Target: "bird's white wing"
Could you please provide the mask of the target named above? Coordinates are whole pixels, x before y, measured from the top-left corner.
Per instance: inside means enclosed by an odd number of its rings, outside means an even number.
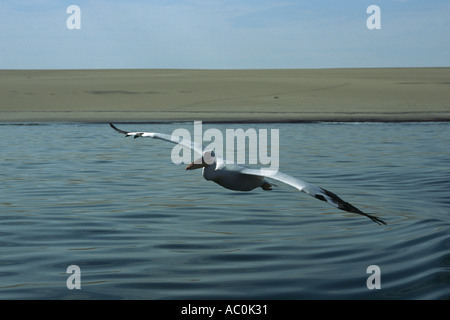
[[[126,131],[119,129],[110,122],[110,126],[115,130],[120,133],[125,134],[125,136],[132,136],[135,138],[144,137],[148,137],[162,140],[177,144],[190,149],[197,153],[201,156],[203,155],[203,146],[196,143],[192,141],[186,139],[182,139],[178,136],[174,136],[161,133],[147,132],[132,132]]]
[[[324,201],[337,208],[348,212],[355,213],[366,216],[376,223],[385,225],[386,223],[381,219],[369,214],[363,212],[349,203],[343,200],[332,192],[312,184],[293,177],[284,173],[277,171],[266,169],[256,169],[244,168],[239,171],[243,174],[254,175],[270,178],[284,183],[294,187],[303,192],[319,200]]]

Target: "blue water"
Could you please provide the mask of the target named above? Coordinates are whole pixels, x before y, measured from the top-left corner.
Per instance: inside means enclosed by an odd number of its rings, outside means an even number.
[[[0,127],[0,299],[450,299],[450,123],[382,123],[212,124],[203,128],[254,128],[279,129],[280,141],[281,171],[328,189],[362,210],[378,215],[387,222],[387,226],[377,225],[365,217],[341,211],[281,183],[271,191],[256,190],[246,193],[229,191],[203,179],[200,171],[187,171],[171,162],[170,155],[173,145],[159,140],[126,138],[112,130],[107,124],[61,123],[2,123]],[[152,124],[128,124],[118,125],[125,130],[142,130],[170,133],[177,128],[192,130],[192,123]],[[70,265],[78,265],[81,271],[81,289],[68,290],[66,281],[70,275],[65,272]],[[380,289],[368,289],[369,265],[379,266]]]

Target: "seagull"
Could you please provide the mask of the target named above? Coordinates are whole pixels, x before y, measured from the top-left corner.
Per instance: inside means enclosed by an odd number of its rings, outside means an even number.
[[[185,170],[192,170],[202,168],[203,177],[208,181],[212,181],[227,189],[238,191],[250,191],[257,188],[261,188],[264,190],[272,190],[273,184],[266,180],[267,178],[282,182],[295,188],[319,200],[326,202],[332,206],[347,212],[359,214],[365,216],[380,225],[386,225],[386,222],[379,218],[370,214],[365,213],[349,203],[344,201],[334,193],[325,189],[293,177],[282,172],[263,168],[259,169],[253,169],[227,162],[216,154],[213,150],[204,151],[202,146],[191,141],[174,136],[161,133],[149,132],[131,132],[122,130],[110,123],[110,126],[116,131],[123,134],[127,137],[131,136],[135,138],[146,137],[167,141],[191,149],[202,157],[194,161],[187,166]]]

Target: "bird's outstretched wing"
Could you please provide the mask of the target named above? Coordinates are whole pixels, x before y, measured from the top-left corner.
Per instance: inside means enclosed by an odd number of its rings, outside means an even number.
[[[284,183],[294,187],[303,192],[319,200],[324,201],[337,208],[348,212],[355,213],[368,217],[373,221],[381,225],[386,225],[386,222],[375,216],[363,212],[349,203],[344,201],[338,196],[332,192],[325,189],[293,177],[284,173],[267,169],[252,169],[246,168],[241,170],[241,173],[251,175],[255,175],[270,178]]]
[[[174,136],[161,133],[147,132],[131,132],[122,130],[118,128],[111,123],[110,122],[110,126],[115,130],[120,133],[125,134],[126,137],[133,136],[135,139],[141,137],[148,137],[162,140],[181,145],[182,146],[188,148],[201,155],[203,154],[203,146],[195,143],[195,142],[186,139],[182,139],[178,136]]]

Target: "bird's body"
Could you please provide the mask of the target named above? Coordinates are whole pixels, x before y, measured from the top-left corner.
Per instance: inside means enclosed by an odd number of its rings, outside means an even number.
[[[203,151],[202,147],[186,140],[180,140],[176,137],[160,133],[142,132],[130,132],[119,129],[112,124],[109,124],[113,129],[127,136],[140,137],[149,137],[159,139],[178,144],[191,149],[198,153],[201,157],[187,166],[185,170],[191,170],[201,168],[203,176],[206,180],[215,182],[225,188],[236,191],[249,191],[260,187],[264,190],[272,190],[272,184],[267,181],[266,178],[273,179],[289,185],[317,199],[328,203],[337,208],[348,212],[355,213],[366,216],[378,224],[386,224],[384,221],[377,217],[363,212],[349,203],[343,200],[332,192],[288,175],[278,171],[273,171],[265,169],[251,169],[240,165],[227,163],[222,159],[216,156],[214,151]]]
[[[267,191],[271,185],[264,178],[263,176],[253,175],[242,173],[246,168],[238,165],[230,164],[223,164],[222,166],[218,166],[216,162],[211,165],[209,165],[203,168],[202,171],[203,176],[206,180],[215,182],[225,188],[236,191],[250,191],[256,188],[260,187]]]

